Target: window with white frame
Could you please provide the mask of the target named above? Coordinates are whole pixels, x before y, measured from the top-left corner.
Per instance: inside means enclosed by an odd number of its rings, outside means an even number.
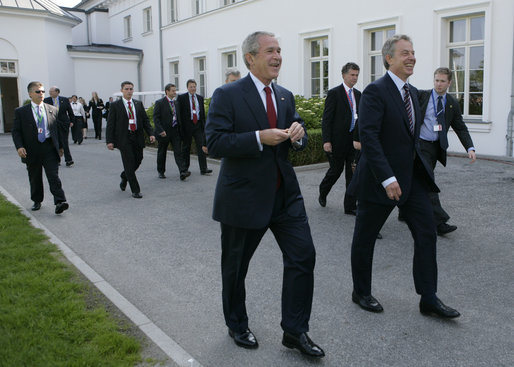
[[[152,30],[152,18],[151,7],[149,7],[144,9],[143,10],[143,33],[151,32]]]
[[[132,35],[131,16],[129,15],[130,16],[126,16],[123,18],[124,22],[124,39],[127,40],[131,39]]]
[[[477,14],[477,15],[448,19],[447,51],[449,67],[452,72],[452,82],[448,93],[454,96],[459,102],[462,112],[465,117],[481,117],[483,113],[484,69],[484,32],[485,18],[484,14]]]
[[[169,65],[170,82],[176,86],[178,90],[179,88],[180,90],[179,77],[179,62],[177,61],[173,61],[175,62],[170,62]]]
[[[390,27],[386,27],[378,29],[369,30],[368,33],[368,56],[369,73],[368,71],[369,78],[368,82],[372,82],[376,80],[385,74],[386,70],[383,63],[383,58],[381,53],[383,45],[388,38],[392,37],[395,33],[395,27],[394,26]]]
[[[15,61],[4,60],[0,60],[0,76],[17,76],[17,66]]]
[[[222,80],[225,80],[225,74],[229,69],[233,69],[237,68],[237,52],[235,51],[230,51],[228,52],[224,52],[222,55]]]
[[[328,37],[321,37],[323,38],[309,39],[310,56],[309,60],[310,74],[310,91],[311,97],[325,97],[328,91],[329,62],[328,58],[329,54]]]
[[[204,12],[204,6],[205,8],[204,1],[205,0],[192,0],[193,13],[193,17],[194,15],[198,15]]]
[[[206,58],[204,57],[196,57],[195,60],[194,64],[195,68],[195,77],[197,84],[197,93],[205,97],[206,97],[206,79],[207,77],[206,72],[207,74],[206,65]]]
[[[178,20],[177,5],[177,0],[168,0],[168,21],[169,23],[173,23],[177,21]]]
[[[228,5],[232,4],[236,2],[236,0],[222,0],[224,6],[225,4],[225,6]]]

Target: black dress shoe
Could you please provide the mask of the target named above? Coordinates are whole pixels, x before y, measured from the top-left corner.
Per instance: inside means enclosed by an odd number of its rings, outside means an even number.
[[[185,172],[181,172],[180,175],[180,180],[183,181],[188,177],[187,173]]]
[[[241,347],[249,349],[254,349],[258,347],[258,343],[257,340],[252,332],[248,329],[245,331],[241,333],[233,331],[234,330],[229,329],[228,331],[230,338],[231,336],[234,340],[235,344]]]
[[[457,228],[458,227],[454,225],[450,225],[446,223],[442,223],[437,226],[437,234],[440,236],[447,234],[456,230]]]
[[[164,173],[159,173],[158,177],[162,179],[165,179],[166,177]]]
[[[70,162],[66,162],[66,167],[70,167],[74,165],[74,161],[68,161]]]
[[[56,203],[55,214],[60,214],[62,213],[69,208],[69,206],[67,202],[61,202],[57,204]]]
[[[326,207],[326,196],[324,196],[320,195],[318,199],[319,204],[323,207]]]
[[[376,237],[378,239],[383,239],[383,237],[379,232]]]
[[[443,304],[440,299],[436,298],[434,303],[429,303],[420,301],[419,306],[420,312],[424,315],[429,315],[434,314],[440,317],[445,318],[455,318],[460,316],[460,313],[456,310]]]
[[[307,355],[311,357],[321,358],[325,356],[324,351],[310,339],[306,332],[302,333],[297,336],[284,331],[283,337],[282,344],[288,348],[292,349],[295,348],[299,350],[302,354]]]
[[[143,197],[141,193],[137,192],[139,193],[132,193],[132,197],[137,199],[141,199]]]
[[[201,175],[207,175],[212,173],[212,169],[208,169],[201,171]]]
[[[33,206],[31,208],[32,211],[36,211],[40,209],[41,207],[41,203],[39,202],[34,202]]]
[[[125,191],[127,186],[127,180],[122,179],[119,186],[120,186],[121,191]]]
[[[355,209],[350,209],[352,210],[345,210],[344,213],[348,215],[351,215],[356,216],[356,214],[357,214]]]
[[[362,296],[358,295],[354,290],[352,293],[352,301],[357,304],[363,309],[372,312],[378,313],[383,311],[383,307],[381,305],[372,295],[366,296]]]

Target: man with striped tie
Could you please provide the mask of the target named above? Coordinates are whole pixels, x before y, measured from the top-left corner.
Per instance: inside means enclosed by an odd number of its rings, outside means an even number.
[[[445,318],[454,318],[460,316],[459,312],[443,304],[437,296],[436,229],[428,191],[438,192],[430,165],[423,158],[419,143],[420,126],[424,120],[419,107],[417,89],[408,83],[408,79],[413,73],[416,60],[411,39],[405,35],[396,35],[386,41],[382,49],[383,62],[387,72],[383,77],[368,85],[362,94],[359,113],[359,128],[362,150],[362,154],[349,190],[356,195],[359,202],[354,232],[351,257],[353,284],[352,300],[365,310],[372,312],[382,312],[383,308],[371,293],[371,286],[373,254],[377,234],[395,206],[399,207],[405,218],[414,240],[414,249],[413,272],[416,292],[421,296],[419,307],[421,314],[434,315]]]

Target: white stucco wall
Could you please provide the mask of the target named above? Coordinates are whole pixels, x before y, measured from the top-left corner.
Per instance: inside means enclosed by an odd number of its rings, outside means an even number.
[[[103,44],[111,44],[110,35],[109,16],[107,12],[94,11],[89,15],[90,29],[90,43]]]
[[[368,71],[366,64],[366,36],[369,29],[394,24],[397,33],[405,33],[412,37],[417,58],[416,70],[410,81],[413,85],[423,89],[431,88],[433,71],[446,62],[445,34],[443,30],[447,17],[485,12],[485,74],[483,123],[467,123],[478,152],[484,154],[505,155],[507,119],[510,108],[511,81],[513,60],[514,3],[510,0],[474,1],[466,0],[434,0],[429,2],[401,0],[379,1],[364,1],[351,3],[351,7],[342,2],[335,0],[315,4],[307,0],[295,0],[293,10],[289,1],[251,0],[221,9],[216,0],[206,0],[207,9],[212,12],[191,18],[191,0],[178,0],[178,22],[171,25],[164,23],[163,40],[164,78],[169,77],[169,61],[179,61],[181,85],[194,76],[194,56],[205,56],[207,60],[207,96],[211,95],[217,86],[223,83],[221,53],[228,49],[237,48],[238,66],[244,76],[247,71],[243,63],[240,46],[244,38],[250,33],[257,30],[268,30],[276,34],[281,42],[283,61],[279,82],[296,94],[306,94],[307,89],[306,50],[306,39],[319,36],[329,36],[329,86],[333,87],[341,83],[340,69],[343,64],[352,60],[361,66],[361,75],[357,88],[364,89]],[[464,150],[455,135],[450,133],[450,151],[460,152]],[[317,16],[320,7],[327,9]],[[163,21],[168,20],[164,10]]]

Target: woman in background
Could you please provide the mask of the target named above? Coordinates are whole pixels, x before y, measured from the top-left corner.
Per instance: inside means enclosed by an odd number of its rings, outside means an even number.
[[[87,134],[88,122],[87,124],[88,119],[90,116],[89,110],[90,110],[89,106],[86,104],[85,100],[81,97],[79,97],[79,101],[82,105],[85,112],[85,117],[84,117],[82,129],[83,139],[87,139]]]
[[[92,117],[94,125],[95,133],[95,138],[101,140],[102,124],[102,111],[104,108],[104,104],[102,100],[98,96],[97,92],[92,92],[92,98],[89,103],[90,113]]]

